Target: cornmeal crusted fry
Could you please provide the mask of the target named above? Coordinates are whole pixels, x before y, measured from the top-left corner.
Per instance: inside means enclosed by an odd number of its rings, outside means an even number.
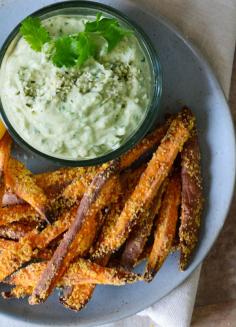
[[[28,287],[16,286],[9,291],[1,292],[2,297],[7,300],[10,299],[16,298],[18,299],[23,298],[30,295],[32,292],[32,287]]]
[[[65,307],[75,311],[79,311],[83,309],[92,297],[94,290],[96,286],[95,284],[80,284],[82,285],[77,285],[79,286],[65,288],[63,291],[63,295],[60,297],[60,301]]]
[[[8,206],[12,206],[20,204],[26,204],[26,202],[18,197],[18,196],[13,193],[9,190],[5,190],[5,191],[2,198],[2,205],[3,207]]]
[[[95,236],[90,238],[91,230],[94,230],[97,214],[106,204],[108,199],[112,196],[112,192],[117,181],[118,180],[113,178],[119,169],[119,160],[118,160],[103,166],[103,170],[96,175],[82,199],[76,216],[68,231],[67,231],[43,273],[30,299],[30,303],[33,304],[39,303],[46,300],[50,294],[58,280],[62,277],[69,263],[77,256],[82,256],[88,251],[91,246]]]
[[[137,222],[137,218],[140,213],[147,208],[157,193],[161,185],[168,174],[178,153],[181,151],[184,144],[189,137],[194,124],[194,118],[191,112],[185,107],[172,122],[165,137],[163,139],[155,154],[154,154],[142,176],[134,191],[126,203],[124,208],[121,214],[118,218],[114,227],[106,236],[100,246],[93,255],[93,258],[97,258],[106,254],[116,251],[125,241],[131,230]]]
[[[5,193],[4,177],[5,179],[4,174],[6,170],[10,156],[11,148],[12,144],[12,140],[8,132],[5,132],[5,133],[1,140],[0,141],[0,201],[2,202],[4,191]]]
[[[11,247],[15,246],[16,242],[12,240],[8,240],[3,238],[0,238],[0,251],[7,249],[9,249],[9,247]]]
[[[17,222],[13,222],[13,223],[4,226],[0,226],[0,237],[6,238],[12,240],[18,240],[23,237],[27,235],[30,232],[36,227],[36,222],[32,222],[29,224],[21,223]]]
[[[12,248],[8,248],[7,250],[3,250],[0,254],[0,281],[2,281],[8,276],[12,273],[14,272],[25,263],[29,261],[30,261],[33,256],[33,252],[32,247],[30,243],[30,241],[25,241],[23,242],[17,242],[17,244]]]
[[[146,167],[144,165],[133,171],[129,170],[123,173],[120,177],[121,186],[121,190],[120,195],[118,200],[111,208],[107,216],[98,239],[97,244],[99,244],[108,231],[113,228],[116,218],[121,212],[126,200],[130,195],[133,189],[137,183],[142,173]],[[84,284],[64,289],[61,297],[60,298],[60,302],[66,307],[76,311],[80,311],[88,302],[91,298],[96,285],[92,284]],[[102,266],[106,266],[108,263],[111,255],[107,255],[94,261]],[[91,253],[95,250],[91,249]]]
[[[79,173],[77,177],[68,185],[64,188],[61,194],[60,194],[50,202],[50,205],[47,210],[46,214],[50,221],[55,221],[57,217],[61,215],[74,205],[80,201],[91,182],[98,171],[99,171],[100,167],[90,167],[86,168],[79,168]]]
[[[125,269],[110,268],[106,268],[87,260],[80,258],[70,265],[67,270],[63,277],[59,280],[56,286],[57,287],[75,286],[79,284],[89,283],[98,284],[103,284],[119,286],[128,283],[132,283],[139,280],[143,280],[140,276],[134,273],[123,270]],[[19,270],[4,281],[4,282],[12,285],[19,286],[23,287],[27,289],[30,287],[33,289],[36,285],[36,284],[47,264],[47,262],[39,262],[37,263],[33,263],[24,268]]]
[[[38,187],[30,171],[26,169],[24,165],[15,159],[9,158],[8,165],[5,174],[5,178],[6,186],[10,188],[14,193],[27,202],[39,213],[42,218],[47,219],[45,215],[47,204],[47,199],[42,189]]]
[[[157,147],[166,133],[170,124],[170,120],[168,120],[165,124],[156,128],[153,132],[149,134],[135,146],[130,150],[128,152],[121,156],[121,170],[125,169],[129,167],[136,161],[146,153],[152,150],[155,146]]]
[[[60,194],[63,190],[66,187],[70,184],[76,179],[80,178],[82,177],[80,176],[87,175],[89,169],[92,169],[90,168],[85,168],[81,167],[83,168],[62,168],[52,172],[48,172],[35,175],[36,184],[43,189],[47,196],[55,196],[55,194]]]
[[[126,267],[130,268],[134,267],[139,260],[140,257],[143,252],[145,246],[149,236],[152,230],[154,218],[157,215],[160,208],[163,194],[166,188],[167,182],[166,180],[161,187],[157,195],[154,199],[150,207],[145,211],[140,214],[139,220],[137,224],[134,228],[126,242],[124,250],[121,257],[121,264]]]
[[[176,227],[178,218],[178,211],[180,203],[181,193],[181,183],[179,174],[175,173],[171,178],[166,190],[160,210],[154,237],[154,243],[151,252],[149,256],[147,265],[144,277],[147,281],[151,281],[162,265],[164,261],[170,252],[175,235],[176,231]]]
[[[1,281],[21,267],[24,264],[33,258],[38,257],[38,250],[41,250],[48,246],[49,244],[66,230],[70,226],[72,219],[76,216],[77,208],[72,207],[70,211],[66,213],[57,221],[53,224],[48,226],[40,233],[37,229],[33,229],[32,231],[27,233],[23,238],[12,247],[10,247],[6,250],[3,250],[0,254],[0,281]],[[27,248],[27,253],[23,250]]]
[[[6,132],[0,141],[0,171],[2,174],[6,170],[10,156],[11,148],[12,144],[12,140],[8,132]]]
[[[179,231],[180,245],[180,269],[185,270],[188,265],[190,259],[198,241],[198,236],[200,227],[203,204],[203,200],[202,181],[200,163],[200,153],[196,128],[194,128],[192,136],[184,147],[181,156],[181,161],[182,169],[181,173],[182,181],[182,193],[181,216],[181,223]]]
[[[0,208],[0,226],[5,225],[7,225],[11,223],[23,220],[31,221],[38,221],[39,219],[39,214],[31,207],[25,204],[20,204],[8,207]]]

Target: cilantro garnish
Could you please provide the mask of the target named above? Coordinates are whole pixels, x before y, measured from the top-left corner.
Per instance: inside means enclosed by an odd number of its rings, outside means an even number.
[[[53,52],[51,56],[51,58],[54,64],[58,67],[64,67],[62,66],[70,67],[74,66],[76,64],[78,57],[77,47],[77,43],[72,37],[68,36],[64,36],[59,38],[54,41]]]
[[[121,41],[124,36],[132,34],[131,30],[126,29],[120,26],[118,21],[116,19],[102,18],[101,20],[101,14],[97,14],[96,20],[93,22],[87,22],[85,26],[85,32],[91,32],[96,33],[102,37],[107,41],[108,45],[108,51],[110,51]]]
[[[76,65],[81,66],[91,57],[95,58],[101,49],[102,43],[95,40],[104,39],[104,42],[107,42],[107,50],[108,52],[112,51],[119,42],[126,36],[131,34],[131,31],[120,26],[119,22],[115,19],[105,18],[101,18],[101,14],[97,14],[96,20],[85,23],[85,30],[77,34],[59,37],[55,39],[51,39],[48,32],[45,27],[42,26],[41,22],[38,18],[28,17],[22,24],[20,31],[24,38],[35,51],[41,51],[44,44],[50,41],[50,56],[53,63],[58,67],[71,67]]]
[[[29,17],[22,22],[21,26],[20,31],[25,40],[26,40],[33,50],[37,51],[41,51],[44,44],[50,41],[50,37],[48,31],[43,27],[39,18]]]

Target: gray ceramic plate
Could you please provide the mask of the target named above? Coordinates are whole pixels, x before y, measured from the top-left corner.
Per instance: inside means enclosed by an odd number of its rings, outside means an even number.
[[[66,326],[72,325],[89,326],[105,323],[124,318],[137,312],[151,305],[167,294],[185,280],[204,258],[210,249],[223,225],[230,205],[234,186],[235,170],[235,142],[234,131],[229,109],[221,89],[212,71],[197,50],[175,30],[175,28],[159,17],[154,17],[144,12],[125,1],[102,1],[114,5],[143,27],[152,40],[159,53],[163,68],[164,80],[164,88],[162,110],[175,111],[183,104],[190,106],[196,115],[199,130],[206,201],[201,237],[201,241],[191,266],[185,273],[178,272],[177,267],[178,254],[171,255],[166,262],[158,275],[151,284],[138,283],[134,285],[117,288],[113,287],[97,287],[92,300],[85,310],[77,314],[64,309],[57,301],[56,296],[51,297],[45,304],[33,307],[28,305],[26,301],[9,301],[0,300],[0,306],[1,322],[5,321],[7,314],[10,321],[17,321],[17,327],[25,326],[26,321],[35,324]],[[45,5],[57,1],[43,0],[26,0],[8,1],[8,5],[0,9],[0,44],[17,23],[29,13]],[[28,157],[27,163],[29,167],[37,171],[41,171],[49,168],[47,163],[37,158]],[[24,153],[18,149],[17,154],[22,159],[26,159]]]

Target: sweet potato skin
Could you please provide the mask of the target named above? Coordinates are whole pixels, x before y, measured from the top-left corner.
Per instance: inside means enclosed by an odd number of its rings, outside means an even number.
[[[179,174],[175,173],[170,179],[169,183],[166,190],[160,210],[154,237],[154,243],[151,251],[149,255],[145,273],[144,276],[147,281],[151,281],[162,265],[166,258],[170,252],[176,232],[176,228],[178,217],[178,211],[180,203],[181,195],[181,183]]]
[[[149,208],[140,215],[139,220],[136,226],[135,226],[126,242],[124,250],[121,257],[121,264],[126,267],[130,269],[136,265],[139,259],[142,254],[149,236],[151,232],[153,225],[154,219],[158,213],[161,205],[162,197],[167,185],[167,179],[161,187],[157,195],[154,199],[152,203]]]
[[[199,232],[203,207],[203,191],[200,161],[200,152],[196,127],[192,130],[192,135],[184,147],[181,156],[181,162],[182,170],[181,169],[182,186],[181,219],[181,223],[179,231],[180,247],[180,262],[179,264],[180,270],[185,270],[187,267],[198,241]]]

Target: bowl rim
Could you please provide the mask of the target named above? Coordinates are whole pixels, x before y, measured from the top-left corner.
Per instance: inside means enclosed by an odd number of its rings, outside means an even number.
[[[136,36],[141,42],[145,48],[149,57],[150,67],[153,71],[153,84],[152,97],[148,106],[146,116],[136,131],[118,148],[108,153],[95,158],[81,159],[67,159],[55,157],[45,153],[35,148],[22,138],[10,122],[5,111],[0,96],[0,115],[9,133],[18,144],[24,149],[58,165],[65,166],[91,166],[101,164],[114,159],[118,157],[129,150],[142,139],[152,128],[156,122],[159,112],[161,101],[163,81],[163,75],[159,57],[156,50],[149,37],[138,24],[120,11],[110,6],[94,1],[80,1],[73,0],[69,1],[63,1],[45,6],[40,9],[35,11],[26,17],[39,17],[46,14],[52,13],[57,10],[69,9],[74,7],[79,8],[97,9],[101,11],[114,16],[125,23],[130,26],[135,30]],[[0,50],[0,69],[8,48],[19,32],[19,31],[23,19],[10,33],[5,40]]]

